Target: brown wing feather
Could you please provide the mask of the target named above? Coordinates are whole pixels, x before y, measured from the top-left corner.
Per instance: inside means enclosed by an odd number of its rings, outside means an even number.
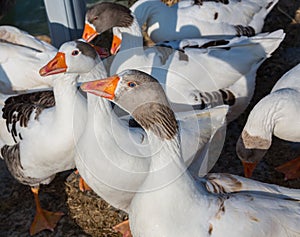
[[[13,176],[13,177],[21,183],[26,185],[35,186],[41,183],[43,180],[35,178],[27,177],[24,174],[22,165],[20,159],[20,151],[19,144],[18,144],[11,146],[5,145],[5,146],[1,148],[1,154],[4,159],[5,162],[9,171]]]
[[[22,127],[27,127],[31,115],[35,110],[35,115],[34,119],[38,120],[39,115],[41,114],[43,110],[55,106],[55,100],[54,96],[53,91],[41,91],[37,92],[30,93],[9,97],[5,102],[3,109],[2,108],[3,113],[2,117],[6,120],[6,125],[9,132],[11,133],[14,140],[16,142],[16,138],[18,135],[16,128],[17,122]],[[21,135],[19,134],[21,139]]]

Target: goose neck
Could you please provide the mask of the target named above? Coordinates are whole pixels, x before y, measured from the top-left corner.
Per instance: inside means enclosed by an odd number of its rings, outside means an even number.
[[[135,17],[134,20],[131,26],[129,27],[119,27],[114,30],[121,32],[122,36],[122,42],[120,50],[124,51],[125,50],[135,48],[142,48],[143,46],[143,39],[141,29],[136,19]]]

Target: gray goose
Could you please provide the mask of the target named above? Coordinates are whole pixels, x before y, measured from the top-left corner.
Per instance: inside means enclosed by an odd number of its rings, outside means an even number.
[[[217,185],[218,189],[209,190],[208,187],[216,187],[216,183],[209,179],[197,182],[190,175],[183,162],[178,131],[178,125],[163,90],[158,81],[149,75],[136,70],[128,70],[109,78],[96,81],[83,83],[80,87],[85,91],[109,99],[131,114],[138,123],[144,128],[151,143],[152,152],[150,160],[150,169],[147,176],[136,193],[129,207],[130,228],[133,236],[196,236],[254,236],[296,236],[300,234],[299,224],[300,218],[299,190],[291,190],[295,195],[295,200],[284,193],[268,192],[268,184],[250,181],[261,186],[260,190],[256,189],[229,193],[224,193],[225,188]],[[157,152],[157,143],[163,143],[161,150]],[[278,185],[273,185],[276,189],[281,189]]]

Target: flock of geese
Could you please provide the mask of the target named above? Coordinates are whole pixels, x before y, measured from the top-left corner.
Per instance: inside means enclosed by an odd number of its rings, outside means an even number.
[[[170,7],[158,0],[139,0],[130,8],[114,3],[96,3],[87,10],[85,28],[81,39],[64,43],[58,49],[12,26],[0,26],[0,82],[2,114],[0,122],[0,138],[1,154],[12,176],[21,183],[30,186],[36,201],[36,214],[30,229],[31,236],[45,229],[53,230],[63,214],[42,209],[38,199],[39,184],[49,184],[58,172],[76,168],[88,186],[111,205],[128,213],[130,219],[114,228],[126,236],[145,237],[166,236],[300,236],[300,191],[260,182],[230,174],[208,173],[218,159],[223,143],[226,124],[239,116],[247,107],[254,93],[257,68],[279,47],[285,36],[283,30],[260,33],[266,17],[279,0],[234,0],[198,1],[184,0]],[[251,112],[236,146],[237,155],[243,163],[246,177],[251,177],[252,171],[268,150],[272,142],[273,135],[288,141],[300,142],[300,123],[297,117],[300,106],[300,63],[280,79],[269,94],[256,105]],[[300,177],[300,162],[299,157],[277,168],[291,179]],[[105,36],[108,32],[112,36],[111,48],[102,50],[97,38]],[[141,28],[144,23],[155,46],[144,47]],[[107,52],[113,56],[105,59],[99,52]]]

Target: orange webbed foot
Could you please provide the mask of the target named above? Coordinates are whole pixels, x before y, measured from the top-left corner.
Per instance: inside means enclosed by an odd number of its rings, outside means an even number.
[[[79,183],[78,183],[80,191],[84,192],[86,191],[90,191],[92,190],[89,186],[84,180],[81,176],[79,178]],[[79,172],[77,169],[75,172],[76,175],[80,175],[79,173]]]
[[[79,179],[79,187],[80,191],[84,192],[87,191],[91,191],[92,190],[84,180],[81,176]]]
[[[125,220],[127,221],[124,221],[113,227],[114,230],[121,233],[123,237],[132,237],[130,228],[129,224],[129,220]]]
[[[54,229],[56,226],[58,222],[64,214],[65,213],[59,212],[52,212],[45,210],[42,209],[40,212],[37,212],[30,228],[30,235],[34,235],[39,232],[45,230],[49,230],[54,231]]]
[[[35,202],[36,206],[36,213],[34,219],[30,228],[30,235],[34,235],[39,232],[45,230],[49,230],[53,231],[56,226],[58,222],[64,214],[65,213],[59,212],[52,212],[42,209],[40,203],[38,196],[38,194],[39,188],[36,188],[32,187],[31,190],[34,195]]]

